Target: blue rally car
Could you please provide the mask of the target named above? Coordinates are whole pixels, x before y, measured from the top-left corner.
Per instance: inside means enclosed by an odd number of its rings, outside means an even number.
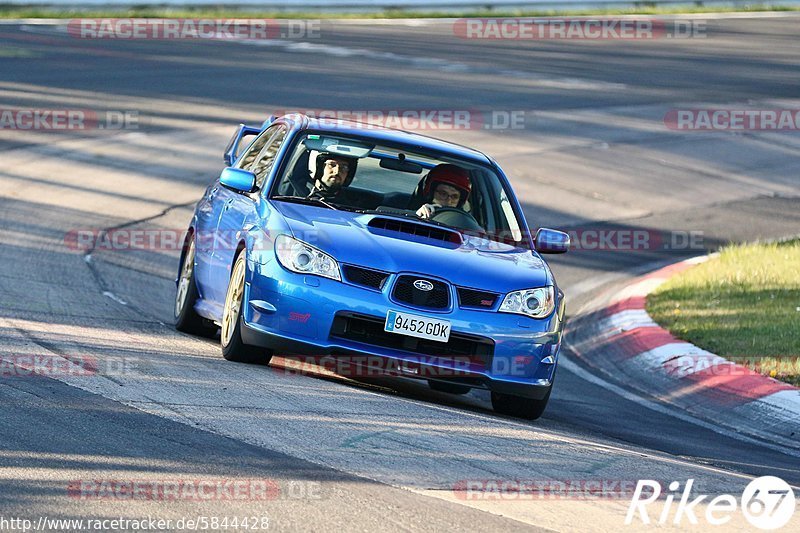
[[[427,380],[432,389],[461,395],[473,388],[488,389],[496,412],[532,419],[542,415],[551,393],[562,339],[564,296],[540,253],[563,253],[570,247],[568,234],[541,228],[532,239],[520,205],[499,165],[478,151],[416,134],[343,120],[313,119],[303,115],[287,115],[255,127],[240,125],[224,154],[227,166],[198,202],[182,252],[175,303],[176,328],[184,332],[213,335],[220,327],[223,357],[238,362],[268,362],[272,355],[324,357],[326,361],[358,356],[362,362],[391,362],[402,375]]]

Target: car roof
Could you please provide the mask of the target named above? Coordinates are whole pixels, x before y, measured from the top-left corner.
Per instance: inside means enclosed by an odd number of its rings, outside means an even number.
[[[419,134],[363,122],[336,118],[315,118],[300,114],[288,114],[276,119],[284,122],[296,129],[320,131],[354,136],[375,141],[377,143],[398,144],[407,145],[427,151],[437,152],[472,160],[479,163],[493,165],[493,161],[487,156],[481,152],[468,147]]]

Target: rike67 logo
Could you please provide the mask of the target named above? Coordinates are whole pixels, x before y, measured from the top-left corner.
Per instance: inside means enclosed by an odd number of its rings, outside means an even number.
[[[740,504],[742,513],[751,526],[763,530],[775,530],[786,526],[794,514],[796,503],[794,493],[790,485],[780,478],[772,476],[764,476],[752,480],[743,491],[739,505],[735,496],[728,494],[719,495],[707,502],[708,495],[700,495],[691,500],[694,480],[689,478],[682,491],[678,481],[671,482],[665,495],[663,506],[657,520],[653,516],[653,521],[662,526],[670,522],[677,526],[698,524],[698,515],[711,525],[723,525],[730,522]],[[638,480],[624,523],[629,526],[637,515],[642,523],[649,525],[651,520],[647,507],[662,496],[661,483],[651,480]],[[705,514],[701,515],[698,507],[703,502],[705,506]]]

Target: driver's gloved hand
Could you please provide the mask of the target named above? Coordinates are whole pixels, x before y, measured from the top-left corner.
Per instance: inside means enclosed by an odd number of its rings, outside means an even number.
[[[421,218],[428,219],[432,218],[436,210],[442,206],[435,204],[424,204],[417,210],[416,215]]]

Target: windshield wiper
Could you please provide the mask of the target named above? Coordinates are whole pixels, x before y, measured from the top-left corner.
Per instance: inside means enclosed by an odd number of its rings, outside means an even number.
[[[269,198],[275,200],[286,201],[306,204],[313,205],[320,205],[333,210],[338,210],[340,208],[320,198],[312,197],[291,196],[283,195],[279,195]]]

